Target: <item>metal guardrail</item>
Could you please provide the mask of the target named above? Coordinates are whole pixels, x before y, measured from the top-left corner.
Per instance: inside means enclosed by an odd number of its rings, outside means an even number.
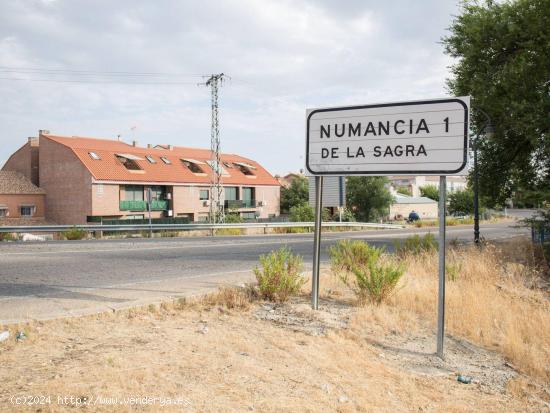
[[[51,233],[62,232],[73,229],[81,229],[87,231],[109,231],[113,232],[124,231],[147,231],[151,229],[154,231],[167,230],[212,230],[228,228],[233,229],[260,228],[264,229],[273,228],[286,228],[295,227],[314,228],[314,222],[271,222],[269,223],[242,223],[220,224],[199,223],[191,224],[154,224],[150,225],[146,224],[126,225],[103,225],[99,224],[85,225],[52,225],[30,226],[0,226],[0,233],[27,233],[40,232]],[[322,227],[374,228],[389,229],[401,229],[406,227],[402,225],[352,222],[323,222]]]

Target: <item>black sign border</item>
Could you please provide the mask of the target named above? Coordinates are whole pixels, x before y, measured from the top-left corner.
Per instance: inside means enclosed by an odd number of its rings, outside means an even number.
[[[467,105],[460,99],[456,98],[451,98],[447,99],[442,99],[418,101],[377,104],[369,105],[351,106],[313,110],[307,117],[306,136],[306,168],[313,176],[335,175],[339,176],[356,175],[370,175],[377,176],[400,175],[453,175],[463,170],[467,164],[468,136],[468,118],[469,114]],[[409,106],[427,104],[434,104],[436,103],[460,103],[464,108],[464,140],[463,163],[458,169],[452,170],[424,170],[420,171],[416,170],[376,171],[342,171],[316,172],[312,171],[309,165],[309,135],[310,119],[315,113],[347,110],[366,109],[384,107]]]

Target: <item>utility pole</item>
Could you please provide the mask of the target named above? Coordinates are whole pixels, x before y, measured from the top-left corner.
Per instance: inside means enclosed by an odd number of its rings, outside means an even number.
[[[211,154],[212,152],[211,165],[213,171],[210,188],[210,204],[209,208],[210,216],[210,223],[223,223],[224,219],[224,206],[222,198],[223,188],[221,184],[222,169],[221,164],[221,155],[220,144],[218,111],[219,107],[218,102],[218,88],[223,84],[224,78],[224,73],[211,75],[203,85],[211,88]]]

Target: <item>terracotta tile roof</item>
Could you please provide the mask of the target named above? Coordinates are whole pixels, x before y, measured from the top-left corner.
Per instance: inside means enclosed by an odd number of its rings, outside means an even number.
[[[41,134],[41,138],[49,139],[70,148],[87,168],[96,180],[105,181],[161,182],[168,183],[198,183],[209,184],[211,180],[210,176],[213,172],[208,164],[200,164],[205,174],[196,174],[190,171],[182,162],[181,158],[192,159],[204,162],[211,160],[211,150],[185,147],[174,147],[170,150],[161,147],[153,148],[146,148],[134,146],[123,142],[104,139],[47,135]],[[257,162],[235,154],[222,154],[220,161],[228,163],[231,167],[223,166],[230,176],[222,176],[222,184],[249,185],[272,185],[279,186],[279,182]],[[137,156],[142,159],[135,161],[142,171],[130,171],[118,160],[116,154],[124,154]],[[246,176],[234,163],[236,162],[245,163],[253,166],[252,172],[254,176]],[[102,159],[98,160],[92,159],[89,152],[94,152]],[[156,163],[151,163],[146,159],[146,155],[152,156]],[[165,164],[159,157],[164,157],[170,161],[170,165]]]
[[[41,188],[37,187],[22,174],[17,172],[9,171],[0,171],[0,194],[4,195],[11,194],[45,194],[45,191]]]

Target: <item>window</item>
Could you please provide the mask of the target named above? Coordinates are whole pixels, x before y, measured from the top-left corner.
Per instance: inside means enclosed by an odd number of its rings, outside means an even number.
[[[136,161],[136,160],[117,155],[115,155],[118,160],[123,164],[126,169],[131,170],[142,170]]]
[[[156,164],[156,160],[150,155],[147,155],[145,156],[149,163],[154,164]]]
[[[89,155],[92,159],[97,160],[101,160],[101,157],[95,152],[89,152]]]
[[[255,175],[252,170],[257,168],[255,168],[255,167],[246,163],[240,162],[234,162],[234,164],[244,175],[251,176],[255,176]]]
[[[128,185],[124,186],[123,191],[124,200],[129,201],[143,201],[144,199],[144,187],[140,185]]]
[[[8,217],[9,215],[9,211],[7,207],[7,206],[2,205],[1,207],[0,205],[0,218],[4,217]]]
[[[223,164],[226,168],[231,169],[234,167],[228,162],[223,162]]]
[[[150,187],[151,191],[151,199],[152,201],[157,200],[164,200],[166,197],[166,187],[164,186],[152,186]]]
[[[160,158],[165,164],[170,165],[171,165],[171,161],[168,158],[164,157],[160,157]]]
[[[182,160],[182,162],[191,172],[196,173],[204,173],[203,169],[197,164],[196,163],[185,160]]]
[[[226,187],[224,188],[225,194],[225,200],[238,200],[238,187]]]
[[[199,200],[209,200],[209,190],[207,189],[203,189],[205,190],[200,190]]]
[[[34,214],[36,209],[34,205],[21,205],[20,208],[20,215],[23,217],[32,217]]]
[[[244,187],[243,190],[242,195],[242,199],[245,200],[251,201],[255,199],[255,188],[253,187]]]

